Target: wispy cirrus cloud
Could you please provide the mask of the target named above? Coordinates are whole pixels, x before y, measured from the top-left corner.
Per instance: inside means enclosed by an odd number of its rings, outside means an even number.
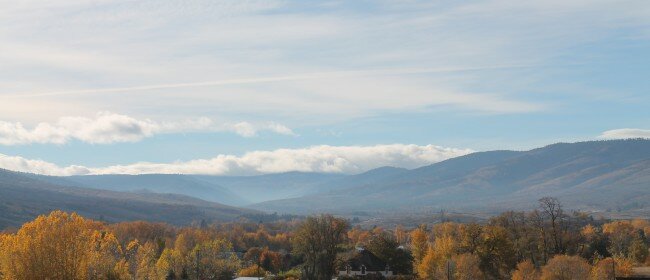
[[[443,73],[451,73],[490,70],[526,68],[534,67],[536,65],[517,64],[513,65],[495,65],[475,67],[427,68],[395,69],[386,69],[338,71],[314,73],[307,73],[281,76],[259,77],[234,79],[198,82],[169,84],[161,84],[126,87],[102,88],[61,91],[52,91],[17,93],[8,93],[0,94],[0,98],[5,99],[19,99],[40,97],[74,95],[112,93],[131,92],[148,91],[166,89],[177,89],[197,87],[223,86],[230,85],[243,85],[289,81],[293,81],[342,78],[359,77],[390,76],[412,74]]]
[[[386,166],[413,168],[441,161],[446,159],[463,155],[474,152],[470,149],[448,148],[432,145],[389,144],[391,145],[357,146],[331,146],[325,145],[296,149],[280,149],[268,151],[256,151],[248,152],[240,156],[223,154],[212,158],[168,163],[139,162],[131,164],[109,166],[105,167],[90,167],[75,165],[62,167],[42,160],[36,160],[15,156],[0,155],[0,168],[18,171],[50,175],[118,174],[141,174],[154,173],[187,174],[238,175],[247,175],[288,172],[292,171],[334,173],[359,173],[375,168]]]
[[[8,122],[0,121],[0,145],[16,145],[38,143],[64,144],[74,139],[80,141],[93,144],[107,144],[121,142],[136,142],[156,134],[192,132],[214,132],[225,131],[232,132],[244,137],[255,137],[261,130],[279,134],[296,136],[293,130],[281,124],[270,122],[254,124],[248,122],[226,123],[216,123],[208,118],[201,118],[167,122],[158,122],[148,119],[137,119],[129,116],[107,112],[100,112],[94,118],[80,117],[61,117],[54,123],[40,122],[32,128],[26,128],[21,122]]]
[[[648,129],[625,128],[617,129],[605,131],[596,138],[603,139],[619,139],[642,138],[650,138],[650,130]]]
[[[519,69],[499,67],[505,65],[527,65],[537,70],[559,63],[553,59],[559,51],[604,38],[607,31],[623,27],[637,28],[648,24],[645,9],[625,9],[634,4],[643,7],[643,2],[631,0],[628,5],[601,1],[552,1],[537,3],[496,0],[465,2],[444,1],[434,4],[421,0],[398,4],[381,1],[366,4],[372,7],[365,11],[347,2],[228,1],[128,1],[114,0],[97,3],[90,1],[69,1],[44,5],[35,1],[3,2],[0,56],[0,69],[11,69],[0,81],[16,81],[21,85],[14,88],[0,88],[0,119],[12,116],[24,119],[40,113],[50,118],[59,116],[47,110],[31,110],[27,108],[2,116],[13,107],[24,104],[24,98],[64,107],[72,97],[85,106],[76,107],[76,114],[120,108],[129,113],[141,115],[140,103],[156,103],[159,110],[179,116],[187,116],[206,107],[226,106],[230,119],[246,114],[283,115],[289,122],[307,117],[326,123],[334,112],[343,120],[386,112],[404,112],[444,107],[468,111],[499,113],[521,113],[536,112],[547,108],[547,100],[529,98],[531,83],[514,73]],[[120,93],[135,93],[127,100],[110,96]],[[507,86],[494,86],[499,81],[507,81]],[[453,69],[473,69],[471,73]]]

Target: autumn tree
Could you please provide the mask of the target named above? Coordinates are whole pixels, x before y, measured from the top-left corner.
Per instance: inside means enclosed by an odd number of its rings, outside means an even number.
[[[250,264],[254,264],[259,265],[260,263],[261,258],[263,250],[262,248],[258,247],[250,247],[243,256],[243,261],[248,263]]]
[[[265,277],[267,274],[266,270],[256,264],[252,265],[244,268],[239,271],[238,276],[241,277]]]
[[[548,234],[544,216],[541,212],[536,209],[527,214],[527,218],[533,231],[535,240],[534,244],[539,248],[539,260],[537,261],[540,265],[545,264],[548,262],[550,252],[550,243],[549,238],[550,234]],[[534,259],[534,255],[531,257]]]
[[[397,243],[401,245],[406,243],[408,239],[408,233],[404,228],[403,226],[399,225],[397,226],[396,227],[394,233]]]
[[[483,227],[475,223],[469,223],[471,224],[462,225],[460,228],[460,242],[459,246],[460,251],[466,253],[475,254],[477,251],[481,243],[483,231]]]
[[[645,241],[640,237],[636,237],[631,243],[628,249],[628,258],[636,262],[636,263],[643,264],[646,260],[648,256],[649,253],[648,248]]]
[[[581,228],[579,233],[583,239],[580,245],[580,249],[577,253],[584,258],[594,261],[605,256],[609,256],[610,254],[607,249],[608,245],[608,239],[603,233],[601,228],[590,224],[587,224]]]
[[[182,274],[183,267],[180,255],[173,249],[169,248],[165,248],[156,262],[155,267],[156,273],[159,277],[163,276],[167,278],[175,279]]]
[[[155,242],[172,240],[176,235],[176,229],[169,225],[162,223],[156,223],[141,221],[134,221],[130,222],[124,222],[113,224],[108,226],[109,230],[113,233],[121,244],[125,247],[131,240],[137,240],[143,243],[150,241]]]
[[[126,247],[124,251],[125,260],[126,260],[130,274],[135,275],[137,271],[138,266],[137,255],[140,245],[139,241],[137,239],[129,242]]]
[[[480,269],[480,261],[478,257],[474,254],[464,253],[466,254],[456,255],[452,257],[453,267],[453,279],[458,280],[468,280],[483,279],[484,277],[483,273]]]
[[[645,242],[643,230],[639,229],[644,223],[637,221],[635,222],[636,226],[631,221],[615,221],[603,225],[603,233],[606,234],[609,240],[608,251],[614,256],[618,258],[627,258],[639,263],[644,263],[648,255],[648,248]]]
[[[615,269],[616,265],[614,260],[611,258],[605,258],[607,259],[597,260],[592,269],[591,274],[591,280],[609,280],[614,279],[615,273]]]
[[[14,234],[2,237],[2,250],[0,254],[0,273],[7,279],[50,279],[54,280],[85,279],[95,279],[106,278],[115,273],[115,265],[121,256],[121,248],[112,235],[106,232],[104,226],[100,223],[85,219],[76,214],[70,214],[60,211],[55,211],[46,216],[39,216],[33,221],[25,224]]]
[[[359,246],[364,246],[372,236],[373,234],[371,231],[365,230],[358,226],[356,226],[350,230],[347,235],[351,244]]]
[[[451,272],[450,268],[452,255],[456,254],[457,245],[454,239],[450,235],[438,236],[433,244],[429,246],[425,256],[417,266],[418,277],[422,279],[434,279],[451,277]]]
[[[517,264],[517,268],[512,274],[512,280],[538,280],[540,276],[539,272],[534,265],[530,260],[526,260]]]
[[[150,280],[157,279],[158,277],[156,268],[156,264],[158,257],[156,253],[156,248],[153,242],[149,241],[144,244],[144,245],[139,247],[136,256],[136,271],[135,275],[137,280]]]
[[[284,264],[282,255],[278,252],[272,251],[267,248],[261,253],[259,263],[262,267],[262,268],[273,273],[277,273],[282,269]]]
[[[429,246],[424,256],[416,265],[415,270],[419,279],[436,279],[440,274],[440,266],[441,262],[439,256],[433,248],[432,246]]]
[[[517,263],[516,255],[513,249],[512,243],[507,232],[503,227],[497,226],[485,226],[483,232],[479,246],[477,250],[477,255],[479,256],[482,270],[488,275],[498,279],[505,277],[514,269]]]
[[[132,275],[129,270],[129,266],[126,260],[122,259],[116,263],[113,270],[114,270],[112,278],[111,276],[107,277],[107,279],[118,280],[131,280],[133,279]]]
[[[122,249],[116,237],[111,232],[103,232],[95,231],[91,240],[91,251],[88,252],[87,263],[87,270],[86,275],[88,275],[89,279],[100,279],[104,278],[113,279],[127,279],[131,278],[131,274],[126,271],[125,272],[122,266],[125,262]]]
[[[546,216],[550,223],[551,230],[550,232],[553,245],[553,253],[556,254],[564,253],[563,240],[563,229],[564,213],[562,205],[557,198],[549,197],[544,197],[539,200],[539,207],[542,213]]]
[[[631,275],[633,271],[633,267],[635,267],[635,263],[631,260],[626,258],[615,258],[617,257],[613,258],[615,265],[615,272],[617,276],[627,276]]]
[[[346,220],[340,219],[330,215],[320,215],[322,216],[308,217],[299,227],[295,233],[293,245],[295,253],[302,255],[305,261],[302,267],[305,279],[322,280],[330,280],[335,273],[336,267],[337,255],[341,250],[340,246],[347,238],[346,233],[349,226]]]
[[[591,266],[583,259],[577,256],[555,255],[542,269],[541,280],[589,280],[591,273]]]
[[[428,247],[428,240],[427,233],[422,226],[411,232],[410,237],[411,242],[410,246],[413,258],[413,263],[414,271],[419,271],[419,265],[422,261],[427,253]]]
[[[216,239],[203,242],[195,246],[186,257],[187,259],[187,272],[191,278],[211,280],[229,280],[234,278],[234,276],[239,269],[239,259],[231,251],[231,246],[228,241],[221,239]]]

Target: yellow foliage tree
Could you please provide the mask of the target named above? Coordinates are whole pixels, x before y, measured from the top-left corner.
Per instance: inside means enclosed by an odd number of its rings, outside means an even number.
[[[453,279],[458,280],[469,280],[484,279],[484,275],[480,269],[480,260],[475,254],[467,254],[456,255],[452,257],[452,261],[454,265],[453,274]]]
[[[232,253],[230,253],[232,249],[230,243],[222,239],[218,239],[216,240],[209,241],[196,245],[194,248],[187,256],[188,272],[190,276],[199,279],[232,279],[235,274],[239,269],[239,259]]]
[[[460,237],[459,246],[463,252],[476,253],[480,245],[482,237],[483,231],[483,227],[475,223],[465,225],[461,225],[459,233]]]
[[[138,239],[130,241],[126,246],[125,253],[125,259],[127,263],[128,267],[128,269],[131,275],[135,275],[137,270],[138,265],[136,257],[140,246]]]
[[[428,246],[428,240],[427,233],[423,228],[418,228],[411,232],[411,242],[410,246],[414,261],[414,272],[419,270],[418,266],[423,260],[427,254]]]
[[[158,276],[164,276],[173,275],[178,278],[182,273],[183,269],[183,258],[179,252],[175,249],[165,248],[161,254],[156,263],[156,271]]]
[[[88,262],[86,275],[87,275],[92,279],[100,279],[104,276],[113,276],[117,273],[115,272],[116,264],[121,260],[123,253],[120,244],[112,233],[102,232],[95,232],[92,237],[91,244],[91,250],[88,254],[87,261]]]
[[[16,234],[6,235],[2,238],[2,249],[0,255],[0,273],[7,279],[49,279],[53,280],[96,279],[106,278],[114,274],[114,264],[120,259],[121,249],[114,236],[105,232],[105,228],[101,223],[85,219],[76,214],[70,214],[60,211],[55,211],[46,216],[39,216],[34,221],[24,224]]]
[[[129,270],[129,266],[128,262],[124,259],[122,259],[115,264],[114,271],[114,278],[112,279],[119,280],[129,280],[133,279],[131,274]]]
[[[435,279],[437,274],[438,264],[438,257],[435,251],[431,245],[428,249],[425,255],[419,263],[418,261],[416,268],[417,274],[419,279]]]
[[[240,270],[238,276],[243,277],[264,277],[268,274],[267,273],[264,269],[255,264],[252,265],[248,267],[247,267]]]
[[[450,236],[446,236],[438,237],[433,244],[433,248],[437,256],[436,258],[440,264],[446,260],[451,258],[451,256],[455,253],[457,248],[457,244],[454,239]]]
[[[607,258],[600,260],[596,261],[592,269],[592,280],[607,280],[612,279],[616,276],[628,276],[632,273],[632,269],[634,266],[634,261],[628,259],[618,258]]]
[[[429,246],[425,256],[420,263],[417,264],[416,271],[418,272],[418,276],[422,279],[436,279],[449,273],[448,264],[451,260],[452,255],[455,253],[456,245],[452,237],[448,236],[444,236],[436,239],[432,246]]]
[[[156,248],[154,244],[150,242],[148,242],[143,245],[139,247],[136,255],[137,269],[135,275],[137,280],[148,280],[161,278],[157,274],[156,265],[157,259],[156,252]]]
[[[432,232],[435,237],[457,237],[460,235],[461,225],[457,223],[449,222],[444,222],[446,223],[442,223],[434,225]]]

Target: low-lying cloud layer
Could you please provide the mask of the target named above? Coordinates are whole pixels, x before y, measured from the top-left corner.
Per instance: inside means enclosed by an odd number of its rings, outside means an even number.
[[[293,171],[335,173],[358,173],[384,166],[389,166],[413,168],[441,161],[446,159],[463,155],[473,152],[469,149],[446,148],[433,145],[423,145],[392,144],[390,145],[360,146],[315,146],[299,149],[279,149],[271,151],[257,151],[249,152],[241,156],[229,155],[219,155],[213,158],[169,163],[140,162],[126,165],[118,165],[96,168],[74,165],[63,167],[45,161],[28,159],[16,156],[9,156],[0,154],[0,168],[18,171],[50,175],[122,174],[145,174],[149,173],[186,174],[243,175],[289,172]]]
[[[640,138],[646,138],[650,139],[650,130],[642,129],[626,128],[621,129],[607,130],[597,137],[600,139],[619,139]]]
[[[93,144],[106,144],[120,142],[136,142],[156,134],[186,132],[217,131],[229,131],[245,137],[254,137],[262,130],[285,135],[296,135],[291,129],[283,125],[270,122],[262,124],[254,124],[247,122],[217,124],[209,118],[200,118],[189,120],[170,122],[157,122],[147,119],[141,120],[129,116],[105,112],[100,112],[95,118],[79,117],[63,117],[53,124],[44,122],[38,124],[30,129],[25,127],[19,122],[15,123],[0,121],[0,145],[16,145],[38,143],[44,143],[63,144],[68,142],[72,139]]]

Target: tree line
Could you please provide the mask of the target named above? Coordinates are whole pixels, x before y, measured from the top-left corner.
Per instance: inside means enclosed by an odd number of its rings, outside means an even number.
[[[598,220],[582,212],[567,213],[556,198],[542,198],[537,209],[529,212],[506,212],[483,223],[465,223],[445,222],[408,229],[401,226],[392,229],[351,227],[349,220],[326,215],[269,222],[200,223],[189,227],[177,227],[166,224],[137,221],[109,224],[85,218],[73,213],[57,211],[39,217],[16,230],[0,233],[0,280],[41,279],[125,279],[232,279],[237,276],[263,277],[276,280],[292,279],[329,280],[343,267],[345,259],[358,248],[364,248],[385,262],[396,275],[394,279],[527,279],[535,280],[570,279],[613,279],[613,275],[628,275],[635,266],[650,265],[648,254],[650,223],[646,220]],[[377,275],[367,275],[366,279],[382,279]]]

